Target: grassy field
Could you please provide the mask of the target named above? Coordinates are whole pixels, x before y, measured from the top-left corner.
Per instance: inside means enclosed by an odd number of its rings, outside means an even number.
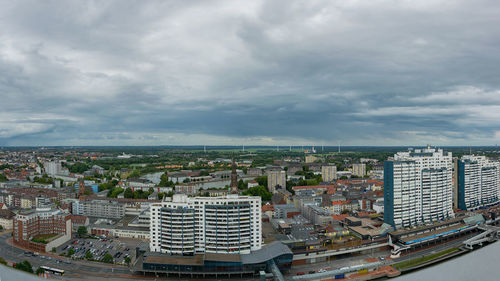
[[[58,235],[59,234],[40,234],[42,235],[38,235],[34,237],[33,237],[32,241],[35,242],[46,244],[47,244],[50,239]]]
[[[427,262],[432,260],[454,252],[458,251],[458,248],[452,248],[447,250],[433,254],[426,256],[394,264],[393,267],[399,270],[403,270],[404,269],[413,267]]]

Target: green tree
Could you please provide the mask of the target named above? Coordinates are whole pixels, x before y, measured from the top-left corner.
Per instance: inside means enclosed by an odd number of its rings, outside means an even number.
[[[160,184],[159,182],[158,186],[163,187],[167,187],[171,186],[170,183],[169,179],[168,178],[167,172],[165,172],[165,173],[161,175],[160,180]]]
[[[81,162],[77,162],[77,163],[68,166],[68,170],[72,173],[80,173],[80,174],[90,169],[90,167],[86,164]]]
[[[52,253],[56,253],[56,249],[54,246],[51,250]]]
[[[130,187],[126,189],[125,188],[124,197],[125,198],[134,198],[134,193]]]
[[[112,255],[108,253],[109,254],[105,254],[102,260],[103,262],[108,263],[113,263],[113,259]]]
[[[129,178],[135,178],[140,177],[140,172],[138,170],[134,170],[128,177]]]
[[[148,190],[149,195],[148,193],[149,196],[151,194],[154,193],[154,188],[152,187],[151,186]]]
[[[50,177],[46,174],[45,174],[40,178],[35,176],[33,180],[35,182],[42,184],[52,184],[53,182],[53,178]]]
[[[99,192],[105,190],[112,190],[118,183],[117,179],[112,181],[109,181],[105,183],[99,184],[99,187],[98,185]]]
[[[7,263],[4,258],[0,257],[0,264],[6,265]]]
[[[268,180],[267,176],[259,176],[261,177],[256,177],[255,179],[260,186],[264,186],[264,187],[268,188],[267,184],[267,180]]]
[[[126,257],[125,256],[124,261],[127,265],[130,265],[131,259],[130,257]]]
[[[112,198],[116,198],[119,194],[123,192],[123,188],[119,187],[116,187],[114,188],[108,192],[108,197]]]
[[[84,226],[79,226],[77,230],[77,233],[81,236],[87,235],[87,228]]]
[[[238,189],[243,190],[247,188],[247,184],[245,184],[245,183],[241,178],[238,182]]]
[[[5,175],[1,174],[0,175],[0,182],[3,182],[8,181],[7,177]]]
[[[244,192],[245,195],[259,196],[261,197],[263,201],[270,201],[272,197],[272,193],[271,193],[263,186],[260,185],[249,188],[247,191]]]
[[[162,200],[165,195],[165,194],[161,192],[157,194],[157,196],[158,200]]]
[[[93,254],[89,251],[87,251],[85,255],[85,258],[88,260],[93,260]]]
[[[32,266],[29,262],[25,260],[25,261],[18,263],[16,263],[15,268],[17,268],[17,269],[31,273],[33,273],[33,269]]]
[[[169,180],[168,181],[168,176],[166,171],[160,178],[160,184],[159,182],[158,186],[167,187],[174,187],[175,185],[173,181]]]
[[[38,267],[35,273],[37,275],[44,273],[45,271],[43,268],[39,267]]]
[[[75,252],[74,249],[70,248],[72,249],[69,249],[67,253],[67,257],[71,257]]]

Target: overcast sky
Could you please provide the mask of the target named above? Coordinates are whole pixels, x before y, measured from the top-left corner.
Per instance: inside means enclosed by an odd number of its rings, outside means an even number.
[[[339,141],[346,145],[494,145],[500,140],[500,1],[387,1],[381,0],[269,1],[20,1],[0,0],[0,145],[226,145],[230,144],[287,145],[336,145]]]

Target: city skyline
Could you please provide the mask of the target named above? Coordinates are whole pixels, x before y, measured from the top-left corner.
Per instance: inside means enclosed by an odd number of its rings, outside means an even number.
[[[329,1],[307,2],[296,1],[208,2],[92,2],[78,3],[69,1],[48,3],[18,1],[1,3],[0,16],[0,96],[3,106],[0,115],[0,145],[179,145],[192,144],[221,145],[235,144],[278,145],[300,145],[310,143],[321,145],[415,145],[429,143],[440,145],[495,145],[500,139],[500,85],[497,79],[499,54],[498,49],[499,3],[492,1],[471,2],[421,1],[414,3],[394,1],[362,2]]]

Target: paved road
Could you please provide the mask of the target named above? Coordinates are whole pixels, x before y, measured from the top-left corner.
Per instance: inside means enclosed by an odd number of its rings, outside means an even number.
[[[4,257],[8,261],[17,262],[26,260],[30,262],[36,270],[39,265],[44,265],[65,270],[65,279],[73,277],[93,277],[97,276],[108,277],[114,275],[127,275],[131,273],[128,267],[123,266],[110,265],[94,262],[71,261],[71,264],[57,263],[59,259],[54,257],[50,259],[43,259],[40,257],[27,256],[24,254],[24,250],[13,246],[7,242],[11,235],[10,233],[5,233],[0,236],[0,249],[2,249],[0,256]],[[49,256],[49,254],[45,254],[45,256]]]
[[[366,258],[374,257],[377,258],[390,256],[390,251],[376,251],[372,254],[368,254],[356,256],[349,256],[344,258],[340,258],[330,261],[311,264],[293,266],[291,272],[285,275],[294,276],[299,272],[303,272],[307,274],[309,271],[313,270],[317,272],[320,269],[334,270],[344,267],[352,266],[367,263]],[[433,246],[430,248],[425,248],[408,254],[394,260],[388,259],[382,261],[384,264],[389,265],[403,261],[409,260],[443,251],[454,247],[458,247],[462,245],[462,242],[477,234],[477,232],[469,235],[455,239],[446,243]]]
[[[113,281],[136,280],[140,281],[165,280],[166,278],[145,277],[138,275],[131,275],[132,273],[127,266],[112,265],[95,262],[75,261],[71,261],[71,264],[57,263],[57,258],[46,259],[42,259],[39,257],[27,256],[24,254],[25,250],[15,247],[8,243],[8,239],[12,237],[10,233],[0,234],[0,257],[4,258],[8,261],[17,262],[27,260],[33,265],[34,269],[41,265],[44,265],[65,270],[65,275],[61,278],[54,275],[53,279],[66,280],[72,280]],[[194,279],[169,277],[168,280],[179,281],[200,280],[200,278]],[[260,280],[257,278],[247,278],[239,279],[237,280],[246,281],[251,281]],[[230,280],[226,278],[218,280]],[[45,256],[49,256],[49,254],[45,254]]]
[[[123,281],[124,279],[143,280],[155,280],[154,276],[150,278],[145,278],[139,275],[131,276],[132,273],[127,266],[110,265],[96,262],[74,261],[70,264],[58,263],[56,257],[49,260],[38,257],[26,256],[23,250],[13,246],[7,242],[11,235],[10,233],[4,233],[0,235],[0,256],[5,258],[8,261],[17,262],[27,260],[32,264],[35,269],[40,265],[44,265],[62,269],[66,271],[65,276],[61,279],[68,280],[92,280]],[[343,267],[356,265],[367,262],[364,260],[369,257],[387,257],[390,251],[376,251],[372,254],[346,257],[327,262],[295,266],[288,275],[294,275],[298,272],[308,272],[312,270],[318,271],[319,269],[326,268],[329,270],[337,269]],[[474,235],[472,235],[460,238],[449,242],[408,254],[394,260],[385,260],[384,264],[391,264],[435,253],[454,247],[460,246],[462,242]],[[191,280],[188,278],[173,278],[169,277],[168,280]],[[258,280],[253,278],[240,279],[241,280]],[[159,278],[160,280],[165,278]]]

